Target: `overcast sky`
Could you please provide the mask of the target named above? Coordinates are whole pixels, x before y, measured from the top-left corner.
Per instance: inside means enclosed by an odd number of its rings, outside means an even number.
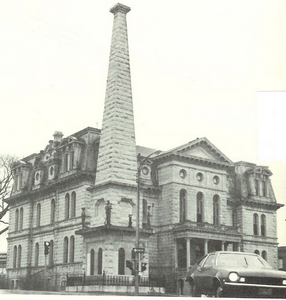
[[[166,150],[188,142],[198,137],[206,137],[234,162],[242,160],[269,166],[273,173],[272,182],[278,202],[286,204],[286,153],[285,149],[286,53],[286,1],[272,0],[243,1],[189,0],[124,0],[123,4],[130,6],[131,10],[127,16],[136,137],[137,144],[162,150]],[[0,74],[1,144],[0,153],[13,154],[21,158],[44,149],[53,136],[54,131],[62,131],[65,136],[72,134],[88,126],[101,128],[113,18],[109,10],[117,2],[108,0],[0,0]],[[280,245],[286,245],[286,208],[278,210],[278,233]],[[0,251],[6,250],[4,237],[0,241]]]

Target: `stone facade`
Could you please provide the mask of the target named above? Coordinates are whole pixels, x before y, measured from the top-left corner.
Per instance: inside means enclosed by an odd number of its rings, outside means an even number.
[[[267,167],[245,162],[234,163],[206,138],[200,138],[171,150],[162,152],[136,145],[134,123],[126,19],[129,8],[119,3],[110,10],[114,15],[114,20],[102,130],[89,127],[64,138],[62,132],[55,132],[54,137],[41,153],[33,154],[17,162],[13,167],[14,187],[10,198],[6,200],[10,207],[10,221],[8,241],[7,276],[11,287],[29,287],[35,282],[44,284],[46,289],[65,289],[67,277],[84,276],[90,280],[103,274],[132,280],[134,271],[125,264],[134,261],[134,246],[144,248],[144,253],[140,254],[139,271],[141,278],[158,279],[168,292],[176,292],[189,267],[205,254],[215,250],[246,251],[260,253],[273,267],[278,268],[276,211],[281,205],[276,202],[270,179],[272,173]],[[45,255],[44,242],[49,242],[49,253]],[[135,229],[138,224],[139,241],[137,246]],[[145,271],[141,267],[141,262],[147,265]],[[136,214],[139,205],[139,220]]]

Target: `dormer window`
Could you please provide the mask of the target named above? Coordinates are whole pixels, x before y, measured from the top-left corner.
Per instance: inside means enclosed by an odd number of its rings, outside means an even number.
[[[65,171],[69,171],[69,155],[67,152],[64,157],[64,165]]]
[[[57,170],[58,168],[56,163],[52,163],[54,164],[50,164],[48,168],[48,179],[50,180],[54,179],[57,173]]]
[[[54,174],[54,167],[52,166],[50,166],[49,171],[50,176],[53,176]]]
[[[28,165],[25,161],[20,160],[20,161],[15,162],[12,167],[13,183],[13,193],[17,193],[21,191],[22,191],[22,189],[26,187],[27,183],[27,181],[31,167],[32,166]]]
[[[144,174],[145,176],[149,174],[149,168],[146,166],[145,165],[142,169],[143,176]]]
[[[20,173],[16,174],[15,175],[14,183],[15,191],[17,191],[21,189],[21,185],[22,179],[21,181],[22,174]]]
[[[266,176],[257,176],[257,174],[256,173],[255,182],[255,195],[259,196],[268,197],[267,184],[268,177]]]
[[[257,167],[248,171],[249,175],[250,184],[252,191],[252,195],[263,197],[269,197],[269,190],[268,186],[269,178],[272,174],[272,172],[266,167]]]
[[[41,170],[37,170],[35,174],[35,178],[34,176],[35,180],[35,185],[39,185],[41,182],[43,174],[43,171]]]
[[[13,170],[14,182],[14,191],[17,191],[21,190],[22,186],[22,175],[21,168],[18,167]]]
[[[74,167],[74,151],[66,151],[63,158],[63,171],[66,172],[67,172],[73,169]]]

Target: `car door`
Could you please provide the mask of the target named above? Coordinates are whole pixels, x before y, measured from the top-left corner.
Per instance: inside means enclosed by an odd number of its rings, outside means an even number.
[[[208,255],[201,265],[198,265],[195,276],[195,283],[197,287],[202,293],[210,291],[212,288],[212,280],[214,272],[213,267],[214,267],[215,253],[214,255],[213,253]]]

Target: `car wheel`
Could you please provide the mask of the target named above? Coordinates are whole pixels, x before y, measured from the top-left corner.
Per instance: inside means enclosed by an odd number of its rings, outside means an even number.
[[[197,289],[197,288],[194,283],[191,283],[190,288],[190,293],[191,297],[201,297],[201,295]]]
[[[215,288],[215,292],[214,296],[217,298],[222,297],[224,297],[223,292],[223,287],[222,289],[221,285],[217,285]]]

